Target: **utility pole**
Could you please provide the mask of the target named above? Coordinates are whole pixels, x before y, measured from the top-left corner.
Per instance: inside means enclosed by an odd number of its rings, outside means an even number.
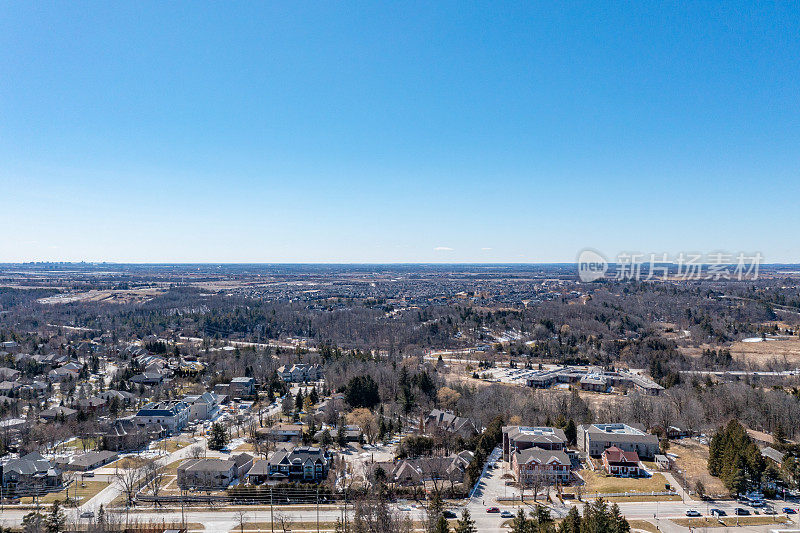
[[[274,533],[274,525],[273,504],[273,488],[274,487],[270,486],[270,509],[271,529],[272,533]]]
[[[181,489],[181,512],[183,529],[185,530],[187,529],[186,524],[184,505],[185,501],[185,491]]]
[[[321,532],[320,531],[319,520],[319,486],[317,486],[316,495],[316,517],[317,533]]]

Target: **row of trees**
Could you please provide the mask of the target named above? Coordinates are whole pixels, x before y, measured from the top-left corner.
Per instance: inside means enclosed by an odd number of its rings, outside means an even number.
[[[712,438],[709,448],[708,470],[714,476],[719,477],[730,491],[738,495],[752,489],[760,489],[762,476],[766,468],[766,463],[758,447],[751,439],[742,425],[737,420],[731,420],[727,425],[716,432]]]

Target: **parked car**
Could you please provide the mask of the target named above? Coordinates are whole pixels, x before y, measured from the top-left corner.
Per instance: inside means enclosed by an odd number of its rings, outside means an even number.
[[[752,500],[750,504],[751,506],[755,508],[759,507],[763,507],[765,504],[766,503],[762,500]]]
[[[698,511],[694,509],[687,509],[685,513],[687,517],[700,517],[701,513]]]
[[[769,507],[763,510],[763,513],[766,515],[775,515],[776,513],[776,512],[773,508]]]
[[[513,518],[514,516],[515,515],[511,512],[507,510],[505,510],[501,512],[501,517],[504,518]]]
[[[796,514],[797,511],[793,508],[789,507],[784,507],[781,511],[785,514]]]
[[[490,507],[486,509],[487,514],[488,513],[500,513],[500,509],[497,507]]]
[[[85,518],[89,519],[94,518],[94,513],[91,511],[85,511],[80,514],[80,518]]]
[[[711,508],[710,511],[711,516],[726,516],[726,512],[724,510],[717,508]]]
[[[449,519],[453,519],[457,518],[457,514],[453,511],[449,510],[444,510],[442,514],[445,518]]]
[[[741,507],[736,507],[734,511],[736,515],[744,516],[745,515],[751,515],[750,511]]]

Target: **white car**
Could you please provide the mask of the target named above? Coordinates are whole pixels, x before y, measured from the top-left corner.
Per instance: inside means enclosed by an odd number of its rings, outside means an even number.
[[[685,513],[687,517],[700,517],[701,513],[698,511],[694,509],[687,509]]]

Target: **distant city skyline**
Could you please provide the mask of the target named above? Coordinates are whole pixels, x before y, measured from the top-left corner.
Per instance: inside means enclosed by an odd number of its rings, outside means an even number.
[[[0,3],[0,191],[0,262],[40,261],[262,263],[569,263],[586,247],[606,253],[761,252],[765,263],[800,263],[800,4],[725,3],[720,5],[560,3],[556,5],[476,3],[399,4],[385,3],[38,3]]]

